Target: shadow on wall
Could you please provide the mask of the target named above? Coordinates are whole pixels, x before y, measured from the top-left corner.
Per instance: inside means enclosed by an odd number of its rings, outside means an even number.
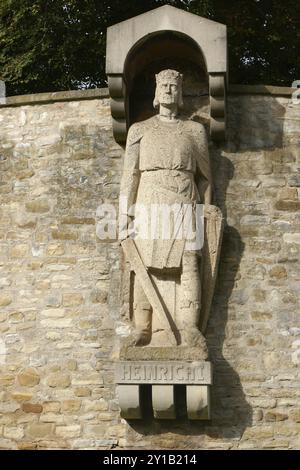
[[[244,249],[244,244],[238,231],[233,227],[226,224],[227,216],[226,195],[229,182],[234,177],[234,167],[231,161],[222,155],[222,149],[214,146],[211,152],[213,171],[215,176],[216,198],[217,205],[221,208],[225,221],[225,225],[223,237],[218,276],[206,337],[210,353],[210,358],[214,366],[214,384],[212,388],[212,438],[241,438],[246,428],[252,424],[252,409],[246,400],[240,379],[237,373],[223,356],[223,347],[227,322],[230,313],[229,302],[235,283]],[[207,426],[207,434],[211,435],[211,429]]]

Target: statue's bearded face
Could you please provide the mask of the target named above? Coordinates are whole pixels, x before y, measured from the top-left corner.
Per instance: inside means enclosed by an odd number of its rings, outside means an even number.
[[[159,103],[165,106],[173,106],[174,104],[178,104],[179,98],[179,87],[180,85],[176,79],[163,79],[158,82],[157,87],[157,96]]]

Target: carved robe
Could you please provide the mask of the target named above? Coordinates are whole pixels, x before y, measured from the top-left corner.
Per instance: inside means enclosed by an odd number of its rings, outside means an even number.
[[[145,121],[133,124],[128,133],[120,195],[127,198],[129,208],[132,204],[142,205],[147,215],[148,229],[150,229],[149,220],[159,226],[163,223],[163,214],[158,211],[153,222],[154,213],[150,209],[150,205],[166,206],[191,204],[194,212],[196,203],[202,203],[204,189],[211,179],[206,133],[203,125],[193,121],[180,119],[174,122],[162,121],[157,115]],[[186,240],[177,238],[165,239],[161,235],[156,239],[152,240],[149,230],[146,239],[136,237],[136,244],[145,266],[158,269],[177,268],[181,266],[183,252]],[[173,218],[173,223],[172,230],[176,224]],[[195,228],[195,219],[192,224]]]

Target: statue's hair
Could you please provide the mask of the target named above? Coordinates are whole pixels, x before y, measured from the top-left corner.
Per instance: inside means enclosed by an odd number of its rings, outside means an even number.
[[[155,95],[153,103],[154,108],[157,108],[159,106],[158,91],[158,87],[161,81],[170,79],[175,80],[177,81],[178,85],[178,106],[179,108],[183,108],[182,83],[183,77],[183,75],[182,74],[175,70],[169,69],[165,69],[155,75],[156,79],[156,86]]]

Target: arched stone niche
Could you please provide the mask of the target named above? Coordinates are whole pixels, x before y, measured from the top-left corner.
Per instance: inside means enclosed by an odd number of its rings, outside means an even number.
[[[106,68],[111,99],[111,110],[113,121],[113,129],[115,140],[122,145],[126,142],[127,130],[132,123],[149,117],[154,114],[152,104],[155,86],[155,74],[166,68],[178,69],[184,76],[183,90],[185,106],[183,113],[194,119],[205,121],[209,126],[211,138],[217,141],[223,140],[225,136],[226,121],[225,96],[226,92],[227,60],[226,26],[169,6],[164,6],[108,28]]]
[[[128,54],[125,62],[124,73],[124,79],[127,85],[128,104],[127,108],[129,125],[134,122],[146,119],[152,116],[155,112],[153,105],[153,99],[155,91],[155,74],[159,73],[162,69],[168,68],[175,69],[182,73],[184,78],[183,84],[184,108],[181,113],[191,117],[198,109],[207,107],[209,91],[208,78],[205,61],[202,53],[195,42],[185,35],[170,31],[162,31],[148,36],[136,44]]]

